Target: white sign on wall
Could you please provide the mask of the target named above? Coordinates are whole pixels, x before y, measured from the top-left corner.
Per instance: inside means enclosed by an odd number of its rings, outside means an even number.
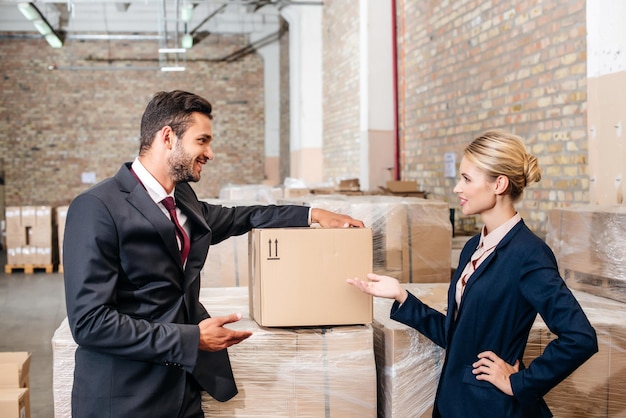
[[[81,177],[82,183],[87,184],[95,184],[96,182],[96,173],[94,172],[83,172],[81,175]]]
[[[446,152],[444,155],[444,176],[448,178],[455,178],[456,176],[456,154],[453,152]]]

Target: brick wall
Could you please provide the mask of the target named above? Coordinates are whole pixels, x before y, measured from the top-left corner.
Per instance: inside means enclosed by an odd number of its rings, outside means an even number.
[[[360,157],[360,100],[359,69],[360,63],[359,44],[359,0],[325,0],[323,14],[323,136],[324,179],[331,180],[346,178],[359,177]]]
[[[449,202],[453,208],[459,202],[451,191],[457,179],[444,178],[443,153],[455,152],[458,164],[464,146],[477,134],[490,127],[506,128],[526,138],[530,151],[538,156],[545,179],[529,188],[518,208],[533,230],[543,232],[548,209],[588,202],[586,113],[587,109],[585,0],[551,1],[510,1],[460,0],[452,2],[429,2],[396,0],[398,13],[399,123],[401,145],[400,170],[402,179],[415,179],[431,197]],[[222,183],[257,183],[263,180],[263,106],[262,61],[252,54],[235,63],[212,62],[247,43],[244,37],[211,35],[190,50],[186,73],[166,73],[130,70],[96,71],[46,70],[51,63],[61,67],[94,66],[156,65],[156,42],[69,42],[66,47],[54,51],[42,40],[0,39],[1,70],[0,139],[5,175],[6,205],[65,204],[86,187],[80,180],[81,172],[95,172],[98,180],[116,173],[121,163],[136,156],[139,118],[153,92],[182,87],[206,96],[215,106],[216,161],[209,164],[196,188],[202,196],[216,195]],[[323,85],[324,179],[333,179],[359,176],[359,1],[326,0],[323,11]],[[477,219],[460,217],[457,210],[457,229],[475,230]],[[281,121],[281,156],[285,150],[288,112],[283,107]],[[284,103],[288,70],[281,77],[281,107]],[[281,51],[281,69],[288,65],[288,53]]]
[[[531,228],[538,233],[544,233],[548,209],[588,202],[586,111],[586,21],[584,0],[554,1],[510,1],[460,0],[452,2],[425,2],[410,0],[398,0],[399,99],[400,103],[401,175],[403,179],[416,179],[431,197],[447,201],[454,207],[459,201],[451,191],[457,179],[444,178],[444,152],[456,152],[458,166],[464,146],[486,128],[504,128],[525,137],[529,150],[537,155],[544,174],[543,180],[527,189],[524,200],[516,206]],[[457,210],[457,222],[463,229],[474,230],[477,219],[460,219]]]
[[[136,67],[158,65],[157,41],[68,41],[62,49],[54,50],[41,39],[0,39],[0,90],[0,113],[2,120],[0,127],[0,158],[4,166],[6,205],[64,205],[89,185],[81,183],[81,173],[94,172],[98,181],[115,174],[122,163],[133,159],[137,155],[140,118],[147,103],[156,91],[178,89],[193,91],[207,98],[214,105],[215,160],[206,166],[201,181],[194,186],[201,197],[217,196],[221,185],[227,183],[259,183],[264,177],[263,77],[262,61],[257,55],[249,55],[236,62],[228,63],[218,60],[248,43],[244,36],[210,36],[189,50],[186,72],[164,73],[156,70],[140,71]],[[84,70],[88,67],[107,68],[102,70]],[[48,70],[50,65],[56,65],[58,70]]]

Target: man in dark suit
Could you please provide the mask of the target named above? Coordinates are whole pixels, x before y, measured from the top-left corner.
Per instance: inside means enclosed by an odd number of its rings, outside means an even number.
[[[127,418],[150,417],[202,417],[200,390],[206,390],[218,401],[227,401],[237,393],[226,348],[249,338],[250,332],[227,329],[224,325],[241,319],[240,314],[212,318],[199,302],[200,274],[210,245],[258,227],[307,226],[314,221],[324,227],[362,227],[363,223],[348,216],[300,206],[250,206],[227,208],[200,202],[188,182],[199,181],[203,165],[213,159],[212,143],[211,104],[203,98],[184,91],[158,92],[147,106],[141,121],[140,152],[134,162],[123,164],[115,176],[100,183],[76,197],[69,207],[65,229],[63,259],[67,312],[72,333],[77,344],[72,401],[72,416],[76,418],[93,417]],[[170,213],[164,198],[174,197],[176,208]]]

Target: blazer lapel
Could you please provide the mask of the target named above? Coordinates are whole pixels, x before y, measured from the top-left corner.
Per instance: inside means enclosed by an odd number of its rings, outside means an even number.
[[[497,255],[497,253],[509,243],[524,224],[523,220],[520,220],[502,239],[496,246],[494,250],[478,267],[471,276],[471,279],[467,283],[466,287],[463,293],[463,297],[461,299],[461,305],[463,305],[463,301],[467,294],[470,293],[474,283],[482,278],[482,274],[485,270],[493,261]],[[468,258],[466,262],[470,262]],[[471,253],[470,256],[471,259]]]
[[[120,185],[121,190],[128,193],[127,201],[137,209],[142,216],[152,224],[163,240],[170,254],[181,266],[182,261],[179,249],[176,244],[176,239],[175,230],[172,223],[151,198],[145,189],[130,172],[130,163],[126,163],[116,175],[116,179]]]
[[[203,268],[206,257],[206,252],[210,244],[211,230],[203,216],[201,208],[194,194],[187,191],[190,186],[181,184],[176,189],[175,195],[177,203],[181,210],[188,218],[187,222],[191,224],[191,229],[190,240],[191,246],[190,251],[185,268],[185,280],[184,287],[187,288],[199,275],[200,270]]]

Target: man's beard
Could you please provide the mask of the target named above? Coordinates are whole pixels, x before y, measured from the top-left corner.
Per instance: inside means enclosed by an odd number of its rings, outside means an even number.
[[[193,168],[195,160],[183,150],[181,141],[177,141],[173,154],[169,157],[168,162],[170,174],[171,177],[176,184],[186,182],[197,182],[200,178],[199,174],[195,174]]]

